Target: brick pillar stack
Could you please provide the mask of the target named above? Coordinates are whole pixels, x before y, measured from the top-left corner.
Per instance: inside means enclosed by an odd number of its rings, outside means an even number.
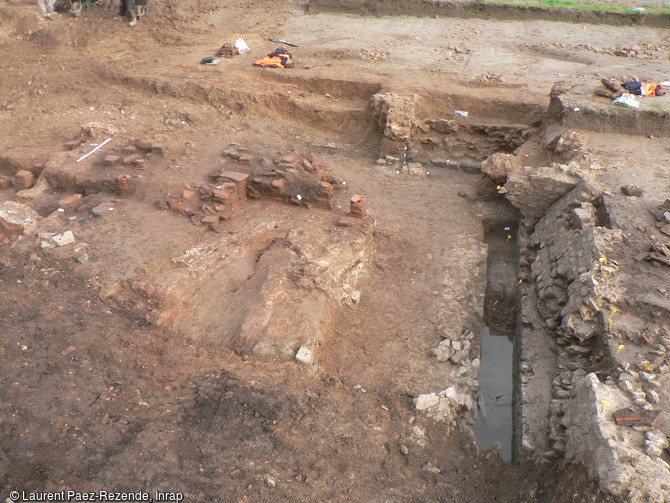
[[[321,206],[328,209],[334,209],[333,191],[333,187],[330,183],[322,181],[319,184],[314,194],[314,201],[316,205]]]
[[[359,195],[353,195],[350,201],[350,215],[360,218],[366,215],[366,202],[365,198]]]

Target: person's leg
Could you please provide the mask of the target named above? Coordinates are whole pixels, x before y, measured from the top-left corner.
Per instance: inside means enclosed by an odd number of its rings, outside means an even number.
[[[47,4],[48,0],[37,0],[37,3],[40,10],[41,15],[44,17],[48,17],[49,15],[48,5]]]
[[[142,16],[146,13],[148,5],[148,0],[139,0],[137,1],[136,2],[138,18]]]
[[[130,15],[131,21],[130,20],[129,26],[135,26],[137,22],[137,11],[135,3],[135,0],[126,0],[126,5],[127,11]]]

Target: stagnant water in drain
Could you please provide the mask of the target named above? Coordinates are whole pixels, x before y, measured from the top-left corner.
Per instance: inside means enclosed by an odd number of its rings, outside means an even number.
[[[482,336],[481,364],[479,373],[478,406],[475,431],[479,449],[486,449],[492,446],[497,442],[501,444],[501,457],[509,462],[512,458],[512,445],[513,427],[512,410],[513,388],[513,344],[508,336],[491,332],[488,326],[484,328]]]

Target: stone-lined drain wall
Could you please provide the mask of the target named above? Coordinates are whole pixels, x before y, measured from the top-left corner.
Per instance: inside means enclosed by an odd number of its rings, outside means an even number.
[[[577,462],[584,465],[590,477],[596,480],[602,492],[622,502],[670,503],[670,469],[661,456],[665,436],[653,428],[640,431],[615,424],[613,412],[628,406],[650,409],[657,406],[660,374],[618,365],[609,360],[606,367],[601,360],[603,348],[610,344],[614,336],[611,332],[612,313],[625,301],[619,265],[610,258],[615,247],[622,245],[622,230],[608,228],[610,220],[602,193],[583,179],[554,202],[536,222],[525,218],[526,233],[520,233],[521,262],[520,309],[517,345],[518,394],[516,459],[532,458],[544,464]],[[523,185],[527,198],[532,198],[533,182],[547,181],[547,168],[543,168],[535,181],[532,172],[525,174],[531,183]],[[511,202],[520,201],[523,195],[507,183]],[[556,167],[556,177],[565,181],[565,168]]]

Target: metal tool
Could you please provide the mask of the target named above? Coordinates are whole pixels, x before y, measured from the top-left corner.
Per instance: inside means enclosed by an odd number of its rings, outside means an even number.
[[[294,47],[300,47],[300,45],[280,39],[268,38],[269,41],[273,41],[274,42],[283,44]]]

